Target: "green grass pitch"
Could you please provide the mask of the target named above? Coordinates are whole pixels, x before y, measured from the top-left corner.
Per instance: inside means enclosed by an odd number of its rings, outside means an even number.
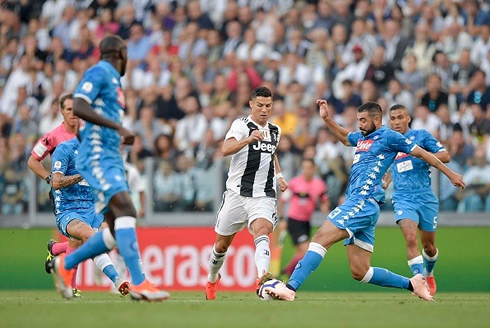
[[[253,293],[219,293],[217,300],[212,302],[204,300],[203,293],[173,292],[170,300],[160,303],[136,302],[106,293],[86,292],[83,299],[65,301],[54,291],[40,291],[0,291],[0,327],[188,327],[316,327],[484,327],[488,327],[490,320],[490,293],[442,293],[437,296],[437,300],[431,303],[420,300],[406,292],[349,292],[345,293],[333,292],[299,292],[295,302],[272,301],[268,302],[259,301]]]

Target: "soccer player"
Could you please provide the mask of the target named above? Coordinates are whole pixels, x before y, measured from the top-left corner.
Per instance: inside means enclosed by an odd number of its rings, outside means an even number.
[[[396,223],[400,226],[406,242],[408,264],[414,276],[423,273],[432,296],[436,291],[436,284],[433,271],[438,255],[438,250],[435,245],[435,234],[437,223],[439,203],[437,198],[431,189],[430,166],[425,162],[416,157],[403,153],[398,153],[385,178],[384,189],[388,186],[392,179],[394,185],[393,202]],[[424,130],[409,130],[410,116],[406,108],[401,105],[395,105],[390,108],[390,123],[392,129],[402,134],[407,138],[432,154],[444,163],[450,162],[450,156],[443,146],[428,132]],[[418,243],[417,232],[419,228],[421,242],[423,247],[422,256],[418,250]]]
[[[382,110],[378,103],[366,102],[358,108],[357,119],[360,132],[350,133],[335,122],[327,113],[328,107],[326,100],[316,100],[320,108],[320,116],[324,121],[329,129],[347,146],[357,147],[351,169],[349,183],[346,193],[346,201],[331,212],[324,223],[313,237],[305,256],[298,264],[286,286],[277,288],[272,291],[274,297],[290,301],[294,300],[295,293],[309,275],[318,267],[330,246],[344,239],[352,276],[355,280],[380,286],[407,289],[427,301],[433,301],[422,274],[418,274],[410,279],[396,274],[383,268],[371,267],[370,260],[373,251],[375,226],[380,212],[379,203],[384,202],[384,191],[382,187],[382,178],[400,151],[422,159],[445,174],[455,186],[465,187],[461,175],[455,173],[434,156],[421,148],[401,134],[382,125]]]
[[[317,203],[320,203],[320,208],[323,213],[327,213],[331,204],[326,193],[327,189],[325,182],[315,176],[316,167],[313,159],[304,158],[301,165],[302,174],[290,180],[288,190],[282,195],[279,202],[279,213],[281,214],[285,203],[289,201],[287,228],[296,249],[294,256],[286,267],[281,272],[289,277],[300,260],[306,254],[308,247],[308,242],[310,238],[310,221],[316,207]]]
[[[267,121],[271,114],[273,101],[271,91],[265,87],[258,87],[252,93],[249,103],[251,110],[251,115],[245,118],[236,119],[227,133],[221,150],[224,156],[232,155],[223,199],[217,214],[217,219],[215,227],[216,237],[212,253],[209,262],[209,273],[205,294],[207,300],[214,300],[216,296],[216,289],[220,277],[218,273],[225,259],[226,253],[231,244],[236,233],[247,226],[254,239],[256,249],[254,258],[257,271],[257,288],[266,281],[272,279],[272,275],[268,272],[271,260],[269,235],[277,225],[276,204],[276,178],[278,179],[280,190],[285,191],[288,185],[282,175],[278,160],[275,154],[280,138],[281,128]]]
[[[136,233],[136,211],[131,200],[125,175],[124,164],[119,151],[121,143],[131,145],[134,141],[134,134],[123,127],[121,123],[125,101],[120,79],[125,73],[127,61],[127,48],[123,40],[116,36],[107,36],[100,43],[100,61],[85,72],[74,96],[74,113],[86,123],[80,129],[81,142],[76,162],[77,170],[93,189],[97,199],[95,207],[97,212],[105,214],[105,220],[109,227],[98,232],[72,254],[66,256],[62,255],[55,257],[51,263],[52,269],[58,282],[58,287],[63,297],[68,298],[74,297],[68,286],[73,274],[73,269],[78,263],[113,249],[116,245],[128,268],[132,279],[130,295],[134,300],[159,301],[169,298],[168,292],[159,290],[147,280],[142,270]]]
[[[82,177],[78,173],[75,166],[80,142],[75,136],[73,139],[59,144],[52,156],[52,186],[54,190],[54,210],[56,217],[56,221],[59,231],[69,239],[69,248],[75,249],[95,234],[95,229],[102,227],[107,228],[103,215],[95,213],[95,200],[93,190]],[[120,294],[124,296],[129,293],[129,283],[120,277],[108,255],[104,253],[93,258],[96,267],[106,275],[113,283]]]
[[[43,166],[41,162],[48,154],[51,155],[59,144],[75,137],[76,131],[78,127],[78,119],[73,112],[73,94],[65,94],[60,98],[59,103],[60,111],[63,117],[63,121],[58,127],[42,136],[35,145],[28,160],[28,166],[36,175],[44,180],[49,184],[51,184],[51,174]],[[45,269],[47,273],[51,273],[47,263],[52,260],[55,255],[71,251],[68,247],[68,242],[57,242],[53,240],[49,240],[47,245],[48,255],[45,264]],[[79,291],[76,290],[75,295],[79,296]],[[77,288],[74,281],[73,288]]]

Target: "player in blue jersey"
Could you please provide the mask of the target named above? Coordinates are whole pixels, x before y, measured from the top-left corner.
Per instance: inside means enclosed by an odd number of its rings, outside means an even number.
[[[52,186],[54,190],[54,210],[59,231],[64,235],[69,238],[69,247],[73,249],[77,248],[95,234],[100,227],[107,228],[107,224],[103,222],[104,218],[102,214],[96,214],[94,206],[94,195],[92,189],[76,170],[75,164],[80,144],[78,138],[74,138],[58,145],[52,156]],[[124,296],[129,293],[129,283],[120,277],[116,270],[114,265],[108,255],[104,253],[93,258],[96,267],[102,271],[114,284],[119,293]]]
[[[328,116],[328,106],[326,100],[318,100],[320,115],[332,133],[347,146],[357,147],[351,169],[345,203],[334,209],[312,239],[306,254],[296,267],[286,287],[280,287],[272,290],[273,297],[285,300],[294,300],[296,291],[310,274],[317,268],[330,246],[344,239],[352,276],[355,280],[380,286],[407,289],[429,302],[433,299],[421,274],[416,275],[410,279],[391,272],[383,268],[371,267],[370,260],[374,245],[374,238],[375,226],[379,216],[379,204],[384,202],[384,191],[382,187],[382,178],[399,152],[407,153],[422,159],[438,169],[448,177],[455,186],[465,187],[461,175],[453,172],[438,159],[399,133],[382,125],[382,113],[381,108],[377,103],[371,102],[365,103],[358,108],[357,119],[360,132],[350,133]]]
[[[74,113],[86,123],[79,128],[81,143],[76,165],[79,172],[92,188],[97,198],[96,211],[105,214],[105,220],[109,227],[98,232],[71,255],[55,257],[52,263],[52,270],[56,276],[61,294],[67,299],[73,296],[67,285],[73,273],[72,269],[80,262],[113,249],[116,245],[128,268],[132,279],[130,294],[134,300],[159,301],[167,299],[170,294],[159,290],[147,280],[142,270],[136,233],[136,211],[133,205],[125,176],[124,163],[119,151],[121,143],[129,145],[134,142],[134,134],[122,126],[123,109],[125,105],[124,95],[121,88],[120,78],[125,74],[127,61],[127,48],[123,40],[116,36],[107,36],[100,43],[100,61],[95,65],[86,71],[74,94]]]
[[[435,245],[435,234],[437,223],[439,204],[438,200],[431,188],[430,167],[426,162],[405,153],[401,152],[396,157],[385,177],[384,188],[386,188],[392,180],[394,184],[394,192],[392,197],[396,223],[400,226],[406,242],[408,264],[413,274],[424,273],[431,295],[435,295],[436,287],[433,271],[438,255],[438,250]],[[407,138],[435,156],[444,163],[450,162],[450,157],[443,145],[439,142],[428,132],[424,130],[409,130],[410,116],[403,105],[395,105],[390,108],[390,124],[392,129],[402,134]],[[421,255],[418,249],[418,241],[417,232],[418,228],[420,232],[420,237],[423,248]]]

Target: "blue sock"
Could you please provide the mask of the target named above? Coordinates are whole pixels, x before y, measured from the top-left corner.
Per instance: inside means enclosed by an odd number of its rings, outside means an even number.
[[[435,255],[431,257],[426,254],[424,250],[422,251],[423,259],[425,267],[426,275],[428,275],[432,274],[432,273],[438,257],[438,249],[436,249],[436,253]]]
[[[415,276],[417,274],[423,274],[424,267],[423,264],[423,260],[422,255],[420,255],[408,261],[408,265],[409,265],[413,275]]]
[[[106,252],[110,250],[106,245],[103,239],[103,231],[100,231],[87,240],[82,246],[72,253],[66,256],[64,263],[64,267],[69,270],[74,268],[75,266],[84,261]]]
[[[116,283],[116,278],[119,276],[114,266],[115,265],[111,265],[113,264],[107,266],[103,269],[103,273],[114,283]]]
[[[299,288],[310,274],[318,267],[322,260],[326,252],[325,248],[319,244],[311,242],[309,248],[307,252],[303,258],[297,265],[293,272],[289,281],[287,285],[291,289],[295,291]]]
[[[123,258],[131,276],[133,285],[140,285],[145,279],[145,278],[140,265],[140,259],[137,239],[135,227],[135,223],[136,219],[131,217],[123,217],[117,218],[115,224],[115,238],[119,252]]]
[[[392,287],[397,288],[408,289],[409,285],[409,279],[394,273],[388,270],[383,268],[371,267],[365,277],[361,281],[361,282],[373,284],[385,287]]]

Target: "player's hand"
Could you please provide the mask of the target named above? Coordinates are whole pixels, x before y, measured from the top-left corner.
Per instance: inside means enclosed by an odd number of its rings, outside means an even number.
[[[322,99],[318,99],[316,102],[316,103],[319,107],[319,113],[320,117],[324,120],[328,118],[329,117],[328,112],[328,105],[327,101]]]
[[[382,187],[385,191],[388,187],[389,185],[389,182],[385,180],[382,180]]]
[[[135,135],[133,132],[121,126],[118,130],[117,130],[121,137],[121,143],[125,145],[131,145],[134,143]]]
[[[282,177],[278,179],[279,185],[281,192],[283,192],[287,190],[288,188],[288,184],[284,178]]]
[[[256,141],[261,141],[265,138],[259,130],[254,130],[249,137],[250,139],[249,143],[255,142]]]
[[[145,215],[145,210],[142,208],[141,208],[137,215],[138,218],[143,218]]]
[[[465,183],[463,180],[462,175],[458,174],[453,172],[453,173],[450,178],[451,183],[455,186],[464,189],[465,187]]]

